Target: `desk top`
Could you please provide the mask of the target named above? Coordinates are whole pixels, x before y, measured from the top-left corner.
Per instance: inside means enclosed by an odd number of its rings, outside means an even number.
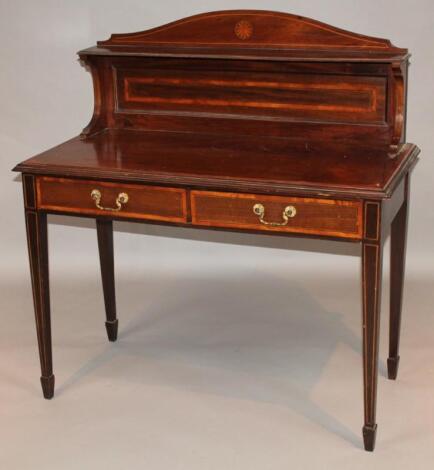
[[[18,165],[14,170],[31,173],[94,178],[102,178],[163,184],[206,187],[216,189],[236,189],[280,194],[297,192],[323,194],[355,195],[377,197],[387,196],[400,176],[413,164],[419,151],[413,144],[402,144],[394,158],[390,157],[388,147],[365,147],[348,144],[312,143],[277,138],[213,135],[176,132],[120,130],[107,130],[85,139],[77,137],[38,155]]]

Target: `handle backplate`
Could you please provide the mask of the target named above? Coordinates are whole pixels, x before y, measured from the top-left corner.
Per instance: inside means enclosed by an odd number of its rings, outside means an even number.
[[[253,207],[253,211],[259,218],[260,223],[270,226],[284,226],[288,224],[289,218],[294,218],[297,212],[295,207],[291,205],[285,207],[282,213],[283,222],[271,222],[264,220],[265,214],[265,207],[260,203],[256,203]]]
[[[128,202],[129,198],[128,194],[123,192],[118,194],[118,195],[115,201],[116,207],[105,207],[101,205],[101,200],[102,196],[100,191],[97,189],[93,189],[91,193],[91,197],[95,202],[96,207],[101,210],[106,211],[116,212],[121,210],[122,208],[122,204],[126,204]]]

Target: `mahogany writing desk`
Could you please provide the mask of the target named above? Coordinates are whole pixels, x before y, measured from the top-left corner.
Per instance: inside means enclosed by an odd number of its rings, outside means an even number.
[[[416,162],[419,148],[405,142],[405,121],[408,51],[395,47],[389,41],[348,32],[306,18],[275,12],[241,10],[201,14],[140,33],[118,34],[78,54],[93,76],[95,103],[93,119],[80,135],[15,167],[23,176],[25,213],[44,396],[51,399],[54,393],[48,275],[47,212],[96,218],[108,338],[115,342],[118,328],[115,303],[112,220],[126,220],[279,235],[328,238],[361,244],[363,309],[364,448],[374,449],[376,430],[376,399],[382,257],[384,240],[391,235],[390,342],[388,364],[389,379],[395,379],[397,374],[410,171]]]

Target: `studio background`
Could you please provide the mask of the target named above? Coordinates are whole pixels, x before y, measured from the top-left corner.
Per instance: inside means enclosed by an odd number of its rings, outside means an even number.
[[[217,468],[233,469],[296,468],[353,468],[408,468],[411,453],[417,469],[434,457],[433,367],[434,192],[434,165],[432,136],[434,127],[434,3],[430,0],[399,2],[391,0],[225,1],[46,1],[33,2],[0,0],[0,170],[0,318],[0,415],[1,427],[0,468],[119,468],[120,461],[132,468],[170,469]],[[384,271],[382,340],[377,449],[373,457],[361,452],[362,399],[360,345],[360,263],[357,245],[168,228],[129,223],[115,223],[115,256],[120,330],[118,343],[110,346],[105,339],[103,307],[94,221],[50,215],[49,234],[54,354],[57,394],[52,403],[43,400],[39,390],[39,367],[34,326],[20,178],[10,171],[15,164],[78,134],[89,121],[94,108],[91,75],[79,64],[76,52],[115,33],[139,31],[204,11],[241,8],[277,10],[310,17],[351,31],[390,39],[396,46],[407,47],[412,55],[409,73],[407,141],[416,143],[423,151],[412,177],[400,377],[394,384],[384,378],[387,339],[388,277],[387,244]]]

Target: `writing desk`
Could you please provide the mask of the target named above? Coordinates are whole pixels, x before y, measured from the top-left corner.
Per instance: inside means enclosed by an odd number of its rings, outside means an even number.
[[[24,200],[44,398],[54,397],[50,319],[47,229],[47,213],[55,213],[96,218],[108,338],[115,342],[118,328],[115,301],[112,220],[125,220],[276,235],[327,238],[360,244],[362,261],[364,418],[363,434],[366,451],[374,449],[376,432],[376,396],[383,241],[391,235],[390,341],[387,376],[394,380],[397,375],[410,171],[415,163],[420,149],[405,142],[405,129],[408,52],[392,45],[389,41],[348,32],[302,17],[266,11],[237,10],[201,14],[140,33],[115,35],[78,54],[93,76],[95,102],[94,114],[89,125],[77,137],[19,164],[15,169],[23,174]]]

